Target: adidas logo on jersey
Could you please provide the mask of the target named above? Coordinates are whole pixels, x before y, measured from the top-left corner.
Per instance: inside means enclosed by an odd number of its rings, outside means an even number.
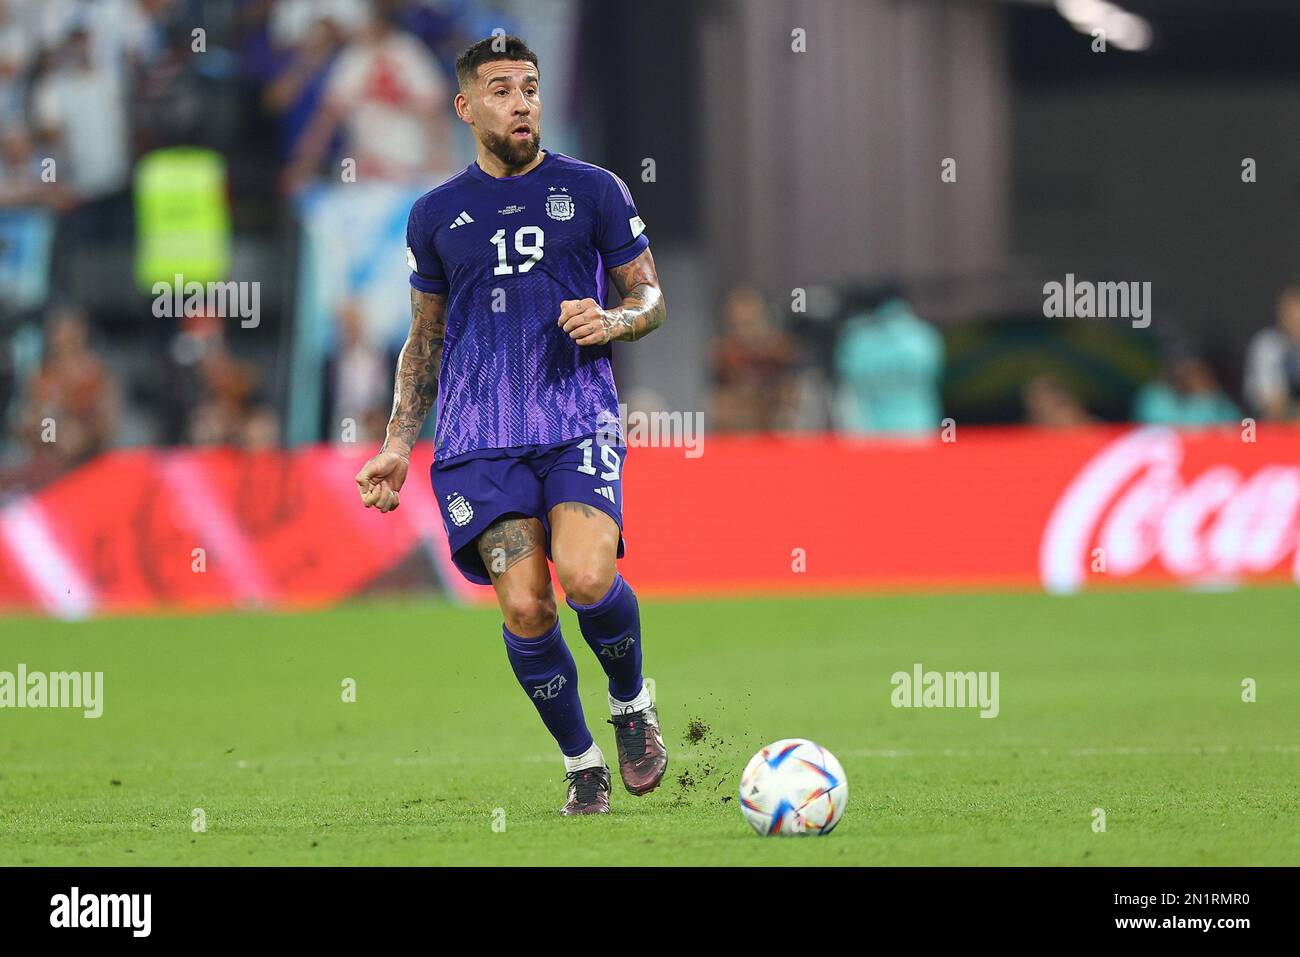
[[[469,224],[474,222],[473,218],[466,211],[462,211],[453,222],[449,228],[454,229],[459,226]]]

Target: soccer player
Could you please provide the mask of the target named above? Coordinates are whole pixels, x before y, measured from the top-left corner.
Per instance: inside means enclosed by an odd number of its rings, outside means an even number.
[[[503,635],[510,666],[563,754],[568,788],[563,815],[602,813],[609,810],[610,770],[583,717],[575,664],[561,634],[548,563],[549,556],[586,640],[608,676],[609,703],[622,782],[634,796],[651,792],[661,781],[668,764],[651,687],[642,677],[642,638],[637,598],[616,568],[622,554],[622,470],[626,454],[610,360],[612,341],[636,341],[661,325],[666,311],[647,237],[625,183],[606,170],[542,148],[539,59],[514,36],[483,39],[458,57],[455,113],[475,134],[477,161],[417,200],[410,213],[407,236],[413,319],[398,362],[393,409],[384,445],[355,478],[364,504],[388,512],[398,507],[413,445],[436,398],[435,459],[430,473],[455,563],[468,580],[493,586],[504,618]],[[603,309],[607,273],[623,300],[619,308]]]

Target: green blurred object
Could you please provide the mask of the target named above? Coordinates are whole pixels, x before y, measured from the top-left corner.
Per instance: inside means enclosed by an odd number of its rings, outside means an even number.
[[[1220,392],[1201,393],[1185,395],[1163,382],[1152,382],[1144,386],[1138,391],[1134,405],[1134,420],[1143,424],[1195,427],[1235,423],[1241,419],[1241,413],[1233,402]]]
[[[938,427],[942,414],[938,387],[944,361],[944,343],[938,331],[918,317],[902,299],[890,299],[872,312],[848,318],[835,352],[835,368],[846,393],[840,405],[842,431],[855,433],[902,434],[930,432]]]
[[[942,390],[945,414],[963,422],[992,424],[1024,421],[1023,388],[1035,375],[1052,375],[1079,397],[1090,413],[1106,421],[1128,421],[1138,388],[1160,375],[1162,364],[1158,339],[1146,330],[1133,329],[1126,323],[1105,323],[1092,320],[1058,320],[1047,322],[1038,314],[991,315],[975,321],[947,326],[943,332],[948,356]]]
[[[222,281],[227,278],[230,264],[231,232],[225,160],[213,150],[191,147],[174,147],[155,151],[142,157],[136,166],[134,184],[137,236],[135,274],[138,287],[149,292],[156,282],[173,283],[179,275],[185,283]]]

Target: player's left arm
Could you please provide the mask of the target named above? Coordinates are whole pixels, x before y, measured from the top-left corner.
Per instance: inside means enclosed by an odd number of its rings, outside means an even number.
[[[601,345],[614,341],[634,341],[644,337],[661,325],[666,317],[666,309],[652,253],[648,247],[632,260],[610,269],[609,273],[622,299],[621,306],[608,310],[602,309],[594,299],[570,300],[562,302],[558,323],[578,345]]]

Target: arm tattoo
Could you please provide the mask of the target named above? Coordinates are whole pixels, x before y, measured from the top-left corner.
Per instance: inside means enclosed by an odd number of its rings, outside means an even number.
[[[530,518],[505,518],[493,524],[479,536],[477,548],[490,577],[494,582],[511,567],[536,552],[541,542],[541,526],[539,520]]]
[[[412,320],[408,336],[399,356],[395,378],[394,399],[384,449],[408,455],[435,400],[446,330],[446,294],[426,293],[411,287]]]
[[[623,300],[620,307],[610,310],[604,321],[611,340],[634,341],[644,337],[662,324],[667,314],[653,258],[648,248],[631,262],[611,269],[610,274]]]

